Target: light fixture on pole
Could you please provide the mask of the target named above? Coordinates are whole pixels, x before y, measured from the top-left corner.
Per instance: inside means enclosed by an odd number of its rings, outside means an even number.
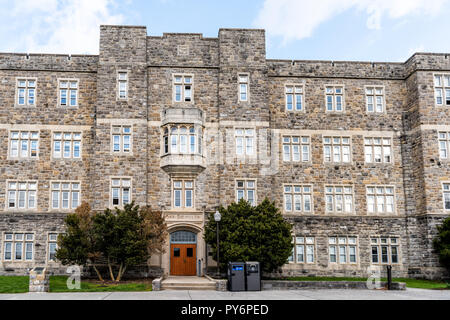
[[[219,211],[217,210],[214,215],[214,218],[216,222],[217,240],[217,275],[219,279],[220,277],[220,270],[219,253],[219,223],[221,220],[221,215]]]

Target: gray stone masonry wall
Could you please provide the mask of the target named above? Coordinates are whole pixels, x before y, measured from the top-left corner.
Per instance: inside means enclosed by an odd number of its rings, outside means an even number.
[[[64,273],[64,266],[48,261],[48,232],[64,232],[63,219],[68,212],[51,211],[50,182],[54,180],[81,181],[81,201],[87,201],[97,212],[111,206],[111,177],[130,177],[132,182],[131,197],[138,205],[148,205],[171,215],[173,228],[199,228],[206,212],[214,212],[219,205],[227,205],[236,200],[236,179],[256,179],[256,196],[258,203],[267,197],[275,202],[288,221],[293,222],[295,235],[315,237],[315,255],[313,264],[286,264],[276,276],[367,276],[371,266],[370,237],[399,237],[399,263],[393,266],[394,276],[438,278],[445,274],[432,247],[438,226],[449,213],[443,206],[442,183],[450,180],[450,161],[439,158],[438,131],[450,131],[449,107],[435,105],[433,75],[437,72],[450,74],[450,54],[431,54],[417,53],[404,63],[332,61],[266,60],[265,30],[220,29],[216,38],[205,38],[200,34],[182,34],[166,33],[161,36],[147,36],[147,28],[138,26],[100,26],[100,55],[60,55],[0,53],[0,210],[0,274],[26,274],[31,267],[44,265],[53,273]],[[202,115],[196,120],[203,131],[202,169],[182,172],[163,170],[162,113],[169,109],[185,110],[190,108]],[[37,210],[13,211],[7,209],[7,180],[38,180]],[[9,130],[39,130],[39,158],[31,160],[9,160]],[[310,184],[313,189],[313,211],[309,214],[287,214],[283,208],[283,184]],[[27,232],[35,234],[33,261],[4,261],[4,232]],[[82,158],[78,160],[52,160],[52,135],[54,131],[82,131]],[[352,184],[354,193],[354,213],[341,215],[325,213],[325,185]],[[371,215],[367,213],[366,185],[389,185],[395,187],[395,212],[390,215]],[[340,265],[329,263],[328,238],[334,236],[357,236],[357,263]],[[326,136],[351,136],[351,162],[346,164],[324,164],[322,137]],[[364,140],[366,136],[386,136],[392,138],[392,164],[367,164],[364,157]],[[284,162],[282,158],[282,135],[307,136],[311,139],[310,162]],[[194,179],[194,208],[187,210],[174,210],[171,187],[173,179]],[[257,134],[254,141],[256,155],[252,158],[235,158],[235,133],[236,128],[252,128]],[[79,79],[79,104],[76,108],[58,107],[58,79]],[[17,77],[37,78],[36,107],[18,107],[16,103]],[[132,151],[128,154],[112,154],[111,130],[113,125],[130,125],[132,129]],[[176,73],[193,76],[192,102],[174,102],[173,77]],[[384,87],[385,113],[375,114],[366,112],[365,85]],[[304,85],[303,112],[286,112],[285,85]],[[326,112],[325,89],[327,85],[343,85],[344,112]],[[134,271],[136,275],[158,275],[166,272],[164,258],[158,257],[147,268]],[[128,72],[128,99],[118,99],[118,72]],[[249,74],[248,101],[239,101],[238,74]],[[213,268],[214,264],[204,251],[198,257],[209,261],[205,268]],[[190,167],[181,160],[171,166]]]

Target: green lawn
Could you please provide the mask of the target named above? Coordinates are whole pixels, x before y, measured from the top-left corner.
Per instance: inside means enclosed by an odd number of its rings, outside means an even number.
[[[123,292],[144,291],[152,291],[151,281],[139,282],[128,281],[117,284],[106,283],[102,284],[98,282],[90,281],[81,281],[81,290],[68,290],[66,283],[68,276],[50,276],[50,292],[115,292],[119,291]],[[0,276],[0,293],[24,293],[28,292],[29,286],[29,276]]]
[[[450,284],[440,281],[425,280],[421,280],[405,278],[393,278],[393,282],[404,282],[408,288],[434,289],[450,289]],[[295,281],[366,281],[368,278],[336,277],[290,277],[288,278],[283,278],[278,280]],[[384,277],[381,281],[388,281]]]
[[[66,283],[68,276],[51,276],[50,279],[50,292],[120,292],[152,291],[152,286],[150,281],[146,282],[127,282],[116,284],[107,283],[103,284],[98,282],[86,281],[81,281],[81,290],[69,290]]]
[[[27,276],[0,276],[0,293],[24,293],[28,292],[29,288],[29,277]]]

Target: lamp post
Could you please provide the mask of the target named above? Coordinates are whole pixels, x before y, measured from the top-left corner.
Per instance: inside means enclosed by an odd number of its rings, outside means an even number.
[[[214,215],[214,218],[216,222],[217,240],[217,267],[218,265],[217,271],[217,275],[219,279],[220,277],[220,270],[219,253],[219,223],[221,220],[221,215],[219,211],[217,210]]]

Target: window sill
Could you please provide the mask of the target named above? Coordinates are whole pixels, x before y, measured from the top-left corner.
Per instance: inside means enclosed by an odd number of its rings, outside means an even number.
[[[33,108],[34,109],[38,107],[35,105],[19,105],[15,104],[14,107],[15,108],[26,109],[30,108],[29,109]]]
[[[51,158],[50,162],[51,161],[81,161],[84,159],[80,158]]]
[[[35,161],[39,160],[39,157],[31,158],[13,158],[9,157],[8,156],[7,161]]]

